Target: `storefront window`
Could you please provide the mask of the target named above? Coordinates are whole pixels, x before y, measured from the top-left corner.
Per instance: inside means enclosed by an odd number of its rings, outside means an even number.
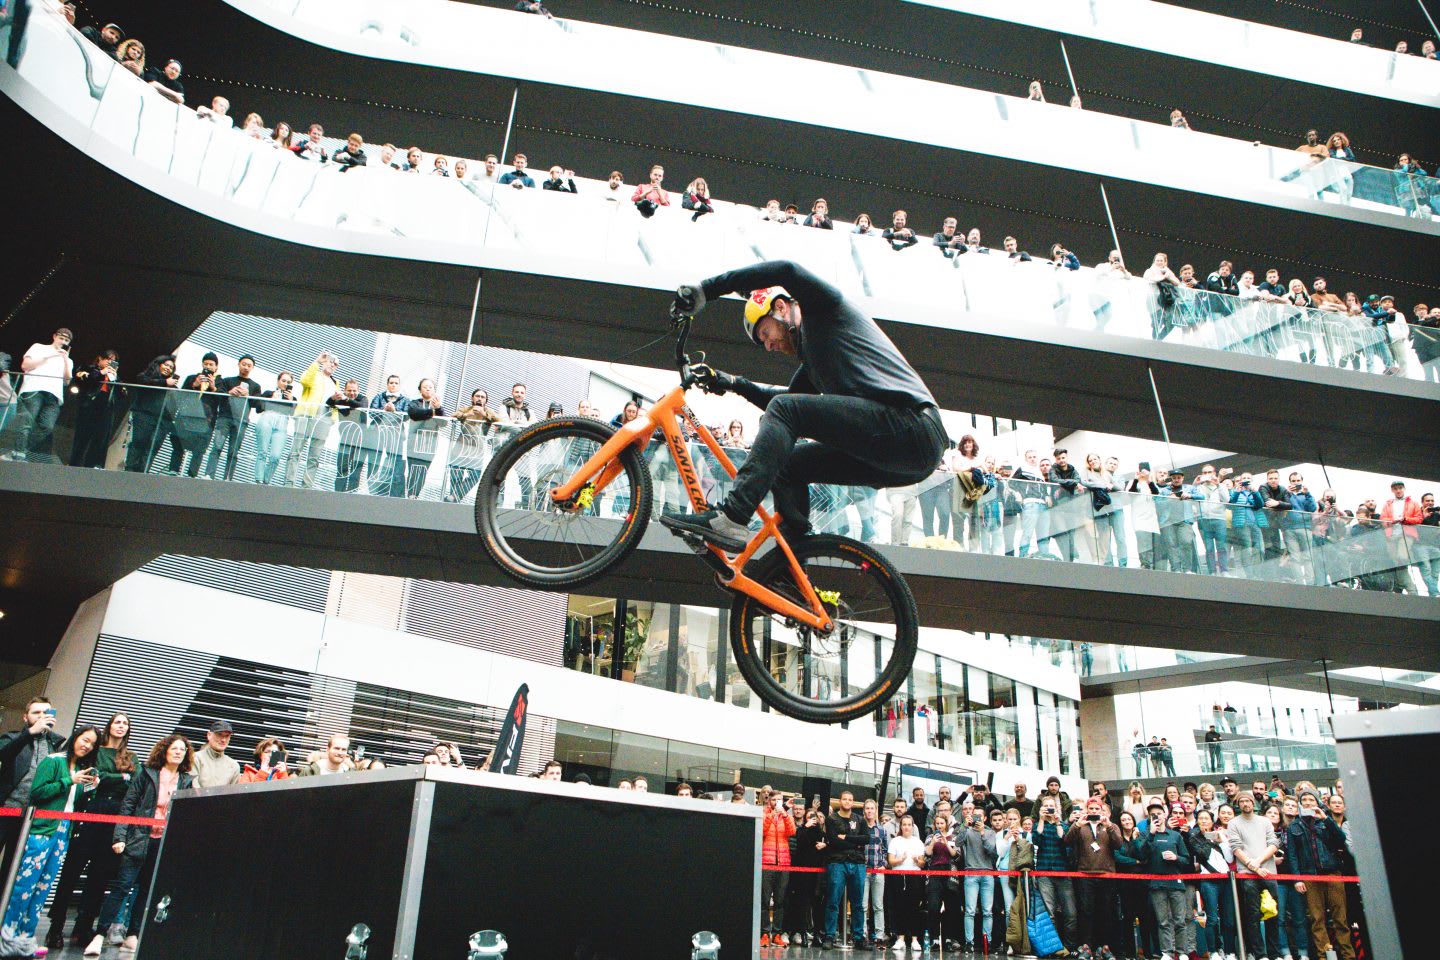
[[[570,669],[601,676],[611,676],[616,601],[614,599],[572,595],[568,603],[563,652],[564,663]]]
[[[969,740],[971,744],[970,752],[976,756],[995,759],[995,734],[993,718],[991,711],[994,705],[991,695],[990,673],[972,666],[968,666],[966,687],[967,703],[967,721],[970,727]]]

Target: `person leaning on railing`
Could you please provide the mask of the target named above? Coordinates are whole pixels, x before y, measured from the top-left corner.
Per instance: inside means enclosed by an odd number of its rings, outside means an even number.
[[[488,406],[488,393],[482,389],[475,389],[472,393],[468,404],[455,411],[451,439],[448,488],[445,494],[445,502],[461,502],[477,484],[487,459],[488,436],[500,420],[499,415]],[[585,415],[584,410],[586,402],[582,401],[581,415]]]
[[[162,434],[160,427],[166,415],[166,409],[171,390],[179,385],[179,381],[175,374],[176,360],[174,354],[156,356],[136,378],[138,387],[132,399],[130,413],[130,435],[125,467],[127,471],[144,473],[148,471],[155,455],[158,441]]]
[[[256,426],[255,461],[255,478],[257,483],[266,485],[270,483],[284,455],[289,425],[294,409],[293,374],[288,371],[282,371],[278,374],[276,388],[262,392]]]

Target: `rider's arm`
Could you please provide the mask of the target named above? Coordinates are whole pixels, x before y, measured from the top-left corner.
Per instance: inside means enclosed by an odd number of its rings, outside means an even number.
[[[754,406],[764,410],[774,398],[787,393],[816,393],[803,365],[796,371],[788,387],[783,387],[755,383],[741,376],[734,376],[732,390]]]
[[[839,305],[843,298],[842,293],[834,286],[795,262],[778,260],[765,262],[716,275],[704,281],[702,285],[706,300],[712,301],[728,293],[748,294],[753,290],[777,285],[783,286],[790,295],[808,309],[814,310],[817,315],[827,306]]]

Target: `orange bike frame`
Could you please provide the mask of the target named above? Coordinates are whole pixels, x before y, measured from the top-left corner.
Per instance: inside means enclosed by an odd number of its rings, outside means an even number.
[[[677,421],[683,416],[732,479],[738,470],[707,428],[696,421],[685,400],[685,388],[677,387],[652,407],[621,427],[571,478],[550,492],[554,501],[572,501],[588,483],[596,496],[624,471],[618,458],[628,447],[643,451],[656,429],[662,433],[694,509],[699,513],[709,506]],[[774,612],[821,631],[829,631],[834,624],[778,527],[778,518],[762,506],[756,509],[763,525],[741,553],[732,558],[717,546],[706,546],[731,572],[726,586],[752,598]],[[760,547],[771,538],[784,553],[794,579],[810,609],[802,607],[745,575],[744,567]]]

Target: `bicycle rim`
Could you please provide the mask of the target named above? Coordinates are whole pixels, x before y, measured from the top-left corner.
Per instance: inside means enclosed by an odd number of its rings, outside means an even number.
[[[886,558],[868,546],[841,536],[816,536],[802,539],[791,545],[799,563],[835,620],[835,627],[827,636],[774,613],[749,596],[737,595],[731,613],[731,643],[737,666],[752,690],[778,712],[809,722],[834,723],[854,719],[877,710],[902,686],[913,664],[918,642],[918,617],[911,590]],[[778,548],[760,560],[751,575],[757,582],[802,604],[791,568]]]
[[[586,486],[572,504],[557,504],[550,492],[573,476],[615,431],[599,421],[575,417],[544,420],[521,432],[498,450],[478,485],[475,508],[477,529],[488,553],[511,576],[525,585],[551,589],[577,586],[600,576],[624,560],[640,541],[650,510],[650,476],[637,452],[629,447],[619,455],[622,472],[601,491]]]

